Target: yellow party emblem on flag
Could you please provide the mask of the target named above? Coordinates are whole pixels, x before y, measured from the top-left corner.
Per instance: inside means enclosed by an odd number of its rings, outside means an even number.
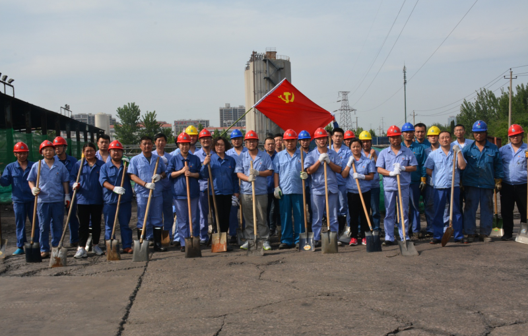
[[[293,102],[295,98],[293,93],[288,92],[284,92],[283,95],[279,95],[278,97],[286,103],[288,103]],[[291,96],[291,101],[290,98],[290,94]],[[284,98],[283,96],[284,94]]]

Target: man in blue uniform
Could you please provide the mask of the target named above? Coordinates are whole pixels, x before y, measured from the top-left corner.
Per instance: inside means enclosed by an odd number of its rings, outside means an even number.
[[[209,225],[208,221],[209,211],[210,202],[213,202],[208,198],[210,197],[209,188],[209,177],[203,177],[199,179],[200,191],[199,205],[200,217],[200,244],[205,245],[208,241],[209,236],[208,233]],[[212,134],[206,129],[204,129],[200,132],[198,137],[202,148],[193,154],[198,157],[203,165],[205,166],[204,161],[206,157],[210,157],[212,153]]]
[[[338,190],[339,188],[338,199],[339,203],[338,214],[339,236],[343,233],[347,224],[348,205],[347,196],[347,182],[340,173],[336,175],[338,183]],[[351,154],[350,148],[344,145],[344,133],[343,129],[339,128],[334,128],[332,134],[332,140],[333,142],[330,148],[331,149],[336,152],[341,162],[345,161],[346,164]]]
[[[380,230],[380,218],[381,218],[379,206],[380,206],[380,187],[379,174],[376,169],[373,180],[371,182],[371,191],[370,189],[371,197],[372,223],[374,230]],[[363,147],[363,155],[370,159],[375,167],[378,156],[376,150],[372,149],[372,139],[371,135],[368,131],[364,131],[360,133],[359,138],[361,140]]]
[[[305,179],[305,192],[307,205],[308,209],[309,219],[307,223],[309,229],[312,227],[311,223],[313,216],[311,204],[311,186],[310,188],[311,179],[309,175],[305,171],[301,173],[301,179]],[[311,141],[311,136],[309,132],[302,130],[299,134],[298,138],[300,145],[300,150],[304,151],[303,155],[304,161],[310,151],[309,149]]]
[[[163,187],[163,191],[162,195],[163,201],[163,231],[169,231],[170,236],[171,235],[174,222],[174,218],[172,206],[173,206],[172,185],[169,178],[161,179],[161,184]],[[172,154],[165,152],[165,147],[167,143],[167,138],[163,133],[159,133],[155,135],[154,140],[156,148],[155,154],[160,156],[167,168]]]
[[[97,144],[98,150],[96,153],[96,158],[106,163],[111,161],[111,158],[109,152],[110,137],[106,134],[100,134],[98,138]]]
[[[267,176],[267,191],[268,195],[267,214],[269,228],[270,232],[270,236],[275,235],[277,227],[281,224],[280,218],[280,214],[279,201],[274,196],[274,179],[273,175]],[[267,154],[269,155],[272,162],[272,164],[277,154],[276,147],[276,143],[273,137],[270,136],[265,139],[264,148]],[[280,138],[280,142],[282,145],[282,135]]]
[[[236,244],[237,240],[236,231],[239,226],[238,211],[239,213],[240,207],[239,198],[234,195],[232,197],[232,204],[230,212],[230,223],[229,232],[231,237],[230,244]],[[226,154],[234,158],[236,163],[237,159],[242,153],[247,151],[247,148],[243,146],[243,135],[241,131],[236,129],[231,132],[230,136],[232,148],[226,151]],[[238,180],[239,185],[241,180]],[[242,217],[243,224],[244,226],[244,221]],[[239,216],[243,217],[242,215]]]
[[[423,123],[418,123],[414,125],[414,126],[416,141],[414,141],[418,144],[423,145],[424,149],[430,146],[431,145],[426,136],[427,126]]]

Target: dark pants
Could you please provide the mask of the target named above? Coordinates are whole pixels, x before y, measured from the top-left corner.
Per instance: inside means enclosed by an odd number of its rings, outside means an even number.
[[[268,223],[270,232],[274,232],[276,229],[276,227],[280,225],[280,209],[279,200],[275,198],[273,193],[269,193],[271,194],[268,194],[268,204],[267,211]]]
[[[92,226],[92,241],[94,245],[98,245],[101,231],[101,223],[103,204],[94,204],[86,205],[78,204],[78,208],[77,211],[80,223],[79,232],[79,246],[85,246],[89,236],[89,226],[91,220]]]
[[[221,232],[228,232],[230,220],[230,213],[232,204],[231,201],[232,195],[216,195],[215,197],[217,210],[218,210],[219,223]],[[217,232],[216,221],[216,217],[214,211],[214,205],[211,209],[212,213],[213,223],[214,223],[213,227],[213,231]],[[210,204],[213,204],[213,200],[211,196]]]
[[[513,221],[514,203],[516,203],[519,211],[520,212],[521,222],[526,223],[527,217],[526,218],[527,212],[526,208],[527,204],[527,184],[517,185],[513,185],[507,184],[503,182],[502,187],[500,194],[501,206],[501,213],[503,220],[503,227],[505,235],[509,236],[513,236]]]
[[[362,204],[361,199],[359,194],[351,193],[347,193],[348,205],[350,216],[350,222],[351,238],[356,238],[361,239],[365,237],[364,232],[370,230],[366,216]],[[370,191],[362,193],[364,201],[367,214],[370,214],[371,195]],[[358,233],[359,225],[361,225],[361,231]]]

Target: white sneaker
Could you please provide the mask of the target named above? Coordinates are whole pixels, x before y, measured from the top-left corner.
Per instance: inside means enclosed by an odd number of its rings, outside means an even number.
[[[266,251],[271,250],[271,247],[269,241],[264,241],[263,245],[263,249]]]
[[[247,250],[248,248],[249,242],[247,241],[242,245],[241,244],[240,249],[242,249]]]
[[[76,252],[74,256],[74,258],[78,259],[82,258],[84,253],[86,253],[86,250],[84,248],[80,247]]]
[[[97,245],[93,245],[92,248],[94,253],[99,256],[103,255],[104,253],[101,248]]]

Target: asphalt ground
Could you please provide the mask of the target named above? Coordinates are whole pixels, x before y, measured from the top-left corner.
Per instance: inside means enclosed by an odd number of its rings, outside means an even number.
[[[75,249],[69,248],[67,267],[49,269],[49,258],[38,264],[26,264],[24,256],[10,256],[15,249],[14,216],[9,207],[1,207],[3,238],[8,238],[7,257],[0,265],[0,335],[302,335],[395,335],[528,335],[528,245],[496,240],[490,243],[432,245],[425,239],[414,242],[420,255],[416,257],[401,257],[398,246],[384,247],[382,252],[367,253],[364,246],[339,248],[339,254],[322,254],[319,249],[315,252],[299,252],[295,250],[278,250],[278,238],[272,238],[273,251],[267,251],[263,257],[247,257],[245,252],[235,248],[234,252],[213,254],[204,246],[202,258],[188,259],[175,247],[164,253],[152,253],[150,262],[132,262],[132,255],[122,255],[122,261],[107,261],[105,256],[96,257],[91,252],[88,259],[74,260]],[[135,226],[135,214],[130,226]]]

